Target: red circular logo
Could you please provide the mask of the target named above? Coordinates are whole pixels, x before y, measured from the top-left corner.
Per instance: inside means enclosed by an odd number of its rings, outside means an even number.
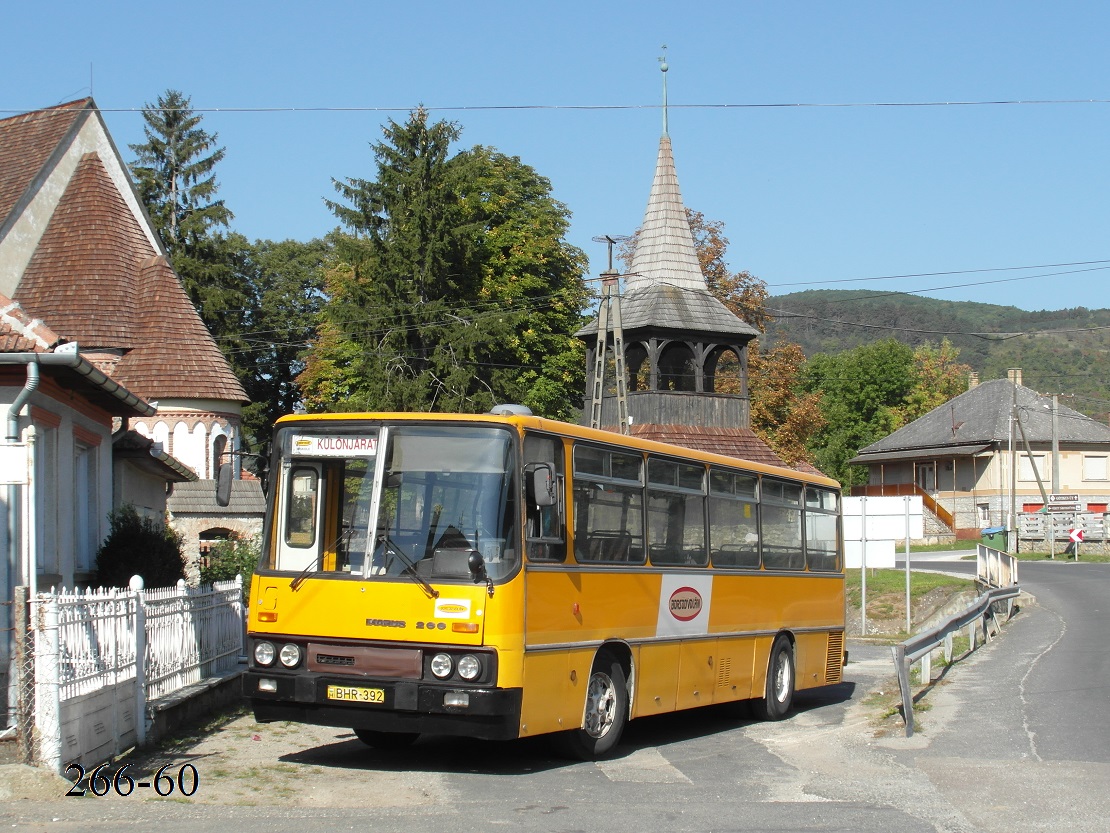
[[[696,589],[687,586],[676,589],[671,595],[668,602],[668,608],[671,615],[679,621],[690,621],[697,617],[702,610],[703,602],[702,596]]]

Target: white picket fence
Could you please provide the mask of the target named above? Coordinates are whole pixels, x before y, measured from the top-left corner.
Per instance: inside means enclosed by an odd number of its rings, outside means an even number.
[[[33,600],[32,625],[34,632],[35,726],[38,739],[37,762],[61,772],[70,762],[92,767],[144,741],[148,722],[147,704],[208,678],[221,677],[236,670],[243,650],[242,579],[193,588],[180,581],[176,587],[143,590],[141,578],[135,577],[129,590],[108,588],[41,593]]]

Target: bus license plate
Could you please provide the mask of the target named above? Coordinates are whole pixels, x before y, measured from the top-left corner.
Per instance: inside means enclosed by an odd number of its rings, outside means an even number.
[[[379,688],[353,687],[329,685],[326,691],[327,699],[348,702],[384,704],[385,700],[385,691]]]

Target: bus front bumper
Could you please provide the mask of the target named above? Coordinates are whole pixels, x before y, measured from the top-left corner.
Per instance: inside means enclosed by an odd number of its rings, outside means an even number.
[[[243,676],[243,693],[251,702],[258,722],[290,721],[321,725],[388,732],[424,733],[465,736],[493,740],[513,739],[519,736],[522,693],[521,689],[469,688],[412,681],[381,681],[308,673],[286,675],[249,670]],[[381,702],[346,702],[329,697],[329,687],[374,692]]]

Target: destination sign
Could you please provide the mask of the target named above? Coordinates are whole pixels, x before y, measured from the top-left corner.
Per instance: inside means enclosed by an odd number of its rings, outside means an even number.
[[[335,435],[294,435],[292,439],[292,456],[327,457],[372,457],[376,455],[377,435],[368,436],[347,434]]]

